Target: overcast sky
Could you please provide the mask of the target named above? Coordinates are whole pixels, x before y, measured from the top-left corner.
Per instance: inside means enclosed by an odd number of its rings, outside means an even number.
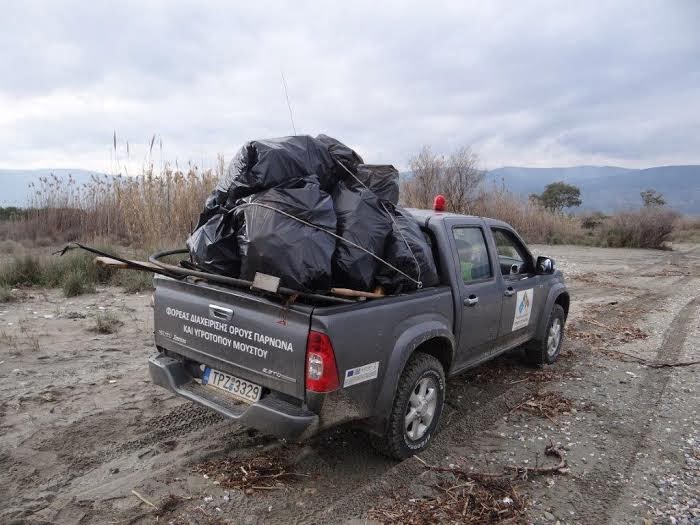
[[[211,165],[219,152],[229,159],[247,139],[293,134],[280,75],[285,72],[297,133],[328,133],[356,148],[368,162],[393,163],[402,169],[423,143],[439,151],[470,144],[486,169],[505,165],[554,166],[587,164],[638,167],[666,164],[700,163],[700,1],[534,2],[376,2],[240,2],[118,1],[39,2],[0,0],[0,168],[72,167],[106,171],[115,170],[110,151],[116,129],[120,161],[126,160],[125,141],[130,141],[129,172],[139,169],[153,133],[162,138],[164,159]]]

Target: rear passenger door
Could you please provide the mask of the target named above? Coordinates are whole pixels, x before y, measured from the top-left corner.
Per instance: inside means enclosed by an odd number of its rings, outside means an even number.
[[[535,332],[541,311],[546,300],[546,291],[543,286],[543,277],[535,272],[535,261],[526,246],[512,230],[502,227],[492,227],[491,230],[498,259],[498,268],[501,273],[503,302],[499,334],[500,346],[512,346],[531,338]]]
[[[491,347],[498,337],[503,293],[500,281],[497,277],[494,262],[489,252],[483,223],[476,221],[472,224],[455,222],[448,225],[449,233],[457,279],[457,287],[460,293],[459,303],[461,307],[460,317],[457,321],[459,340],[459,346],[456,358],[455,370],[476,359]]]

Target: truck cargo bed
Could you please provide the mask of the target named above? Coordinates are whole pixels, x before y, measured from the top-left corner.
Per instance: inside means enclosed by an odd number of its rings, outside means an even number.
[[[203,282],[193,282],[157,276],[154,309],[156,331],[155,340],[158,347],[184,356],[198,363],[206,362],[211,367],[299,399],[304,399],[304,384],[305,352],[310,323],[312,308],[304,305],[283,305],[253,294]]]

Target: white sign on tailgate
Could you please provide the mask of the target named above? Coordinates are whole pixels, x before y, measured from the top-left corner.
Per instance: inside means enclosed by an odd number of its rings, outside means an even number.
[[[533,288],[517,292],[514,319],[512,329],[514,331],[527,326],[529,323],[533,302]]]

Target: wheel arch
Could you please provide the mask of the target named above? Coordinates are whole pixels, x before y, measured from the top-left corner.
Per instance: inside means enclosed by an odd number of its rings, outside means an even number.
[[[455,338],[451,331],[445,326],[438,323],[433,322],[415,326],[406,332],[398,339],[391,355],[384,379],[375,407],[373,421],[370,427],[371,431],[380,434],[385,430],[388,418],[400,378],[411,356],[418,352],[422,352],[434,356],[442,365],[446,376],[448,375],[454,359],[455,345]]]
[[[563,308],[565,316],[565,320],[568,316],[570,303],[570,297],[568,291],[562,291],[556,298],[554,302],[555,304],[559,304]]]
[[[563,307],[566,319],[568,316],[570,301],[570,296],[568,291],[563,283],[557,283],[549,291],[545,305],[541,315],[534,340],[540,341],[544,338],[551,311],[555,303]]]

